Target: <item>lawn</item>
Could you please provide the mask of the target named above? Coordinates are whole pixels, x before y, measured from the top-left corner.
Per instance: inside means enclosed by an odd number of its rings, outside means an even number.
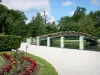
[[[37,56],[30,54],[27,55],[31,57],[41,64],[40,72],[39,75],[58,75],[58,74],[52,65],[45,60]]]
[[[0,69],[5,63],[5,62],[1,56],[0,57]]]

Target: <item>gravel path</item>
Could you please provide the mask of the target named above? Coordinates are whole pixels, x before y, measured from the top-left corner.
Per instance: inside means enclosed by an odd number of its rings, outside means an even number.
[[[55,68],[59,75],[100,75],[100,52],[91,51],[79,50],[65,49],[57,48],[49,47],[39,46],[29,45],[27,51],[32,54],[39,56],[45,59],[52,64]],[[21,47],[20,49],[26,51],[25,47],[26,45],[27,44],[23,43],[22,42]]]

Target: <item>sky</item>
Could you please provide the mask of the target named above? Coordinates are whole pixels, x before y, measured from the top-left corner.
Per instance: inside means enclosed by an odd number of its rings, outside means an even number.
[[[100,10],[100,0],[2,0],[2,4],[6,6],[10,9],[19,9],[19,10],[24,12],[27,18],[28,18],[27,23],[30,22],[32,16],[35,16],[37,12],[40,12],[42,16],[43,15],[43,11],[46,11],[46,15],[48,16],[48,22],[51,22],[60,20],[61,17],[66,16],[72,16],[74,12],[78,5],[79,6],[84,7],[87,9],[87,13],[86,11],[87,15],[91,10],[93,11]]]

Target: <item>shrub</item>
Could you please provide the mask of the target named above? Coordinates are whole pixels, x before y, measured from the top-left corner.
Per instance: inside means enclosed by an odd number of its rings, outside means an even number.
[[[19,36],[7,35],[0,35],[0,51],[10,51],[11,49],[15,49],[19,48],[21,41],[21,37]]]

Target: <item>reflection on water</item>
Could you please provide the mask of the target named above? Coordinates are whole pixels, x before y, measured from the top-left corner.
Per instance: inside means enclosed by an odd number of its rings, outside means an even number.
[[[65,40],[64,43],[64,48],[75,49],[79,49],[79,41],[77,40]],[[85,42],[85,50],[98,51],[100,51],[100,44],[99,44],[95,46],[90,46],[90,43],[89,42]],[[60,41],[58,40],[54,40],[56,41],[52,41],[51,46],[52,47],[59,47],[60,49]],[[46,46],[47,45],[47,41],[45,40],[46,41],[42,41],[41,44],[42,45]]]
[[[88,50],[99,51],[100,51],[100,44],[96,45],[98,46],[88,46],[84,49]]]

